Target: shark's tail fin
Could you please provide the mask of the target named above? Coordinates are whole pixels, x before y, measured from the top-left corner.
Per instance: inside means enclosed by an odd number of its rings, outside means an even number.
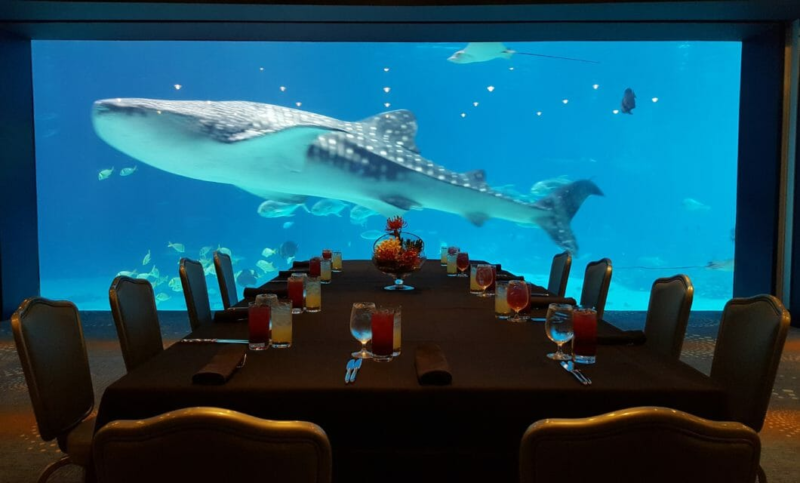
[[[538,217],[536,221],[551,237],[556,244],[568,251],[577,252],[578,248],[577,242],[570,226],[570,222],[586,198],[590,195],[604,196],[602,192],[592,180],[579,180],[556,189],[547,196],[536,202],[534,206],[547,212],[547,215]]]

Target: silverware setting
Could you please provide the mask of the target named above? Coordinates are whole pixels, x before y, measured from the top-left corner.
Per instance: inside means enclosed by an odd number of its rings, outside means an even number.
[[[354,383],[355,380],[358,372],[360,369],[362,365],[363,359],[356,359],[356,360],[353,372],[351,374],[350,379],[350,383]]]
[[[345,383],[350,384],[354,382],[357,374],[362,365],[363,359],[352,359],[348,361],[347,366],[346,365],[347,370],[345,378]]]
[[[579,370],[574,367],[573,361],[561,361],[560,365],[567,371],[571,373],[583,386],[592,385],[592,381]]]

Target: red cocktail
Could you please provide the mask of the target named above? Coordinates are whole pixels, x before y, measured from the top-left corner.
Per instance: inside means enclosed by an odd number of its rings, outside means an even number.
[[[476,275],[476,283],[480,286],[482,290],[481,297],[487,297],[492,295],[485,290],[490,286],[494,284],[494,266],[486,264],[481,264],[477,266]]]
[[[372,315],[371,321],[372,335],[372,352],[375,361],[388,361],[392,359],[393,347],[394,325],[394,310],[382,308],[375,311]]]
[[[271,307],[268,305],[256,305],[254,304],[249,306],[248,318],[249,340],[249,348],[252,350],[264,350],[268,347],[270,339],[270,329]]]
[[[459,277],[467,277],[466,271],[469,267],[469,256],[468,252],[458,252],[456,260],[457,267],[459,271]]]
[[[525,320],[519,314],[529,303],[529,290],[526,282],[518,280],[513,280],[508,282],[508,285],[506,291],[506,297],[509,308],[515,311],[515,316],[507,320],[514,322],[521,322]]]
[[[591,364],[595,363],[596,357],[597,319],[597,314],[594,309],[586,308],[576,309],[573,313],[573,357],[574,361],[578,363]]]
[[[332,250],[328,249],[324,249],[322,252],[322,255],[323,259],[328,260],[330,260],[332,257]]]
[[[304,276],[291,275],[287,282],[287,289],[288,295],[292,302],[292,313],[299,314],[303,312],[304,304]]]
[[[310,259],[309,266],[309,277],[319,277],[321,273],[321,261],[319,257],[315,257]]]

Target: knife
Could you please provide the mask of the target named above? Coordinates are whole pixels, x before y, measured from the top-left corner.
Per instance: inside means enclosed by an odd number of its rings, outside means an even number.
[[[231,344],[248,344],[250,341],[243,339],[215,339],[182,339],[178,341],[181,343],[208,343]]]
[[[350,383],[353,383],[359,370],[361,367],[363,359],[356,359],[355,362],[354,369],[350,377]]]
[[[572,361],[566,362],[568,361],[562,361],[560,364],[566,371],[571,373],[581,384],[585,386],[589,384],[580,374],[576,373],[573,369],[573,365]]]
[[[355,359],[350,359],[347,364],[346,367],[345,383],[347,384],[351,383],[350,378],[353,370],[355,366]]]

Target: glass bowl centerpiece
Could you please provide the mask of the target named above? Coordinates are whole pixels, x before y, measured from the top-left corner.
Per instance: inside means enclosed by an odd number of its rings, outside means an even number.
[[[386,229],[387,233],[376,240],[373,246],[373,255],[372,260],[377,269],[395,279],[394,285],[386,286],[385,290],[399,291],[406,290],[413,290],[412,286],[404,284],[403,278],[420,269],[426,259],[423,240],[414,234],[401,232],[407,225],[401,216],[387,219]]]

